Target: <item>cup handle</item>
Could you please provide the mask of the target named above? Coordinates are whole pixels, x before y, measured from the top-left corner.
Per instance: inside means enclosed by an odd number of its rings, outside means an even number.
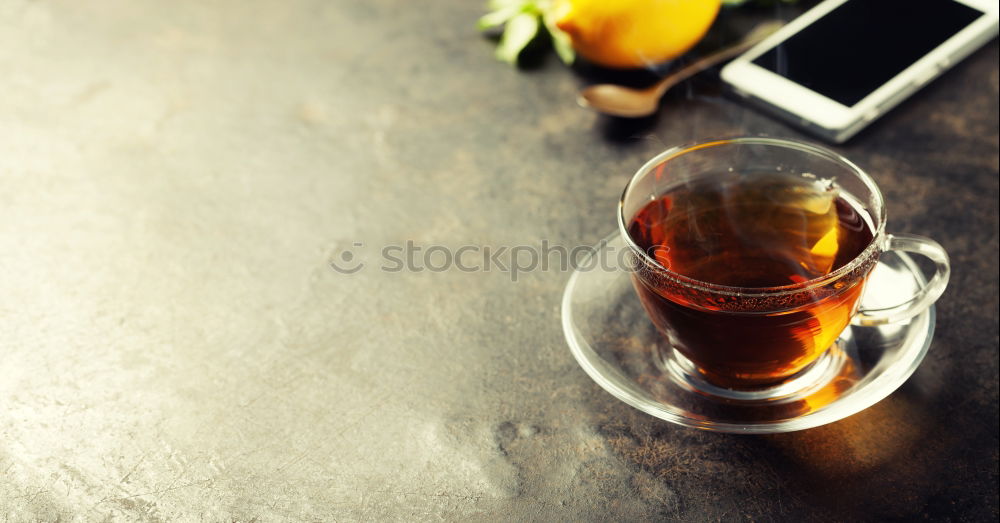
[[[935,302],[943,293],[948,283],[950,274],[950,267],[948,255],[942,246],[935,241],[925,237],[914,235],[890,235],[886,239],[886,250],[892,250],[920,254],[930,259],[935,265],[935,272],[932,278],[910,299],[894,306],[871,309],[860,308],[852,320],[853,324],[864,326],[874,326],[906,320],[922,312]]]

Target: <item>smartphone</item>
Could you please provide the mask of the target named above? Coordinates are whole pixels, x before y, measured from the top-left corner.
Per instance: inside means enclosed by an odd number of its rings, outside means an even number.
[[[724,67],[720,75],[736,94],[803,129],[835,143],[842,143],[923,86],[999,34],[997,0],[825,0],[790,23]]]

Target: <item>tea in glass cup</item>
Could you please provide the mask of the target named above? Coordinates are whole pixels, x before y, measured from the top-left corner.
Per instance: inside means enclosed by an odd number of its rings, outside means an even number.
[[[940,296],[948,279],[948,258],[938,243],[919,237],[895,237],[884,233],[885,213],[881,194],[869,176],[838,154],[809,144],[765,138],[740,138],[671,149],[646,164],[628,184],[619,207],[619,228],[634,257],[633,284],[647,314],[669,342],[677,358],[685,359],[709,384],[726,389],[759,389],[779,385],[802,374],[822,356],[852,322],[883,323],[918,314]],[[890,248],[921,252],[937,262],[938,273],[914,299],[877,313],[857,311],[867,279],[881,252]]]

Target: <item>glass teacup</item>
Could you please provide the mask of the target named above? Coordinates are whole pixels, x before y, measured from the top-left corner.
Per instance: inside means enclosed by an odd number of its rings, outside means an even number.
[[[814,145],[772,138],[735,138],[673,148],[647,162],[626,186],[618,211],[619,229],[634,258],[633,284],[648,315],[668,340],[673,353],[664,355],[697,372],[714,390],[767,391],[802,377],[824,355],[850,323],[872,325],[905,320],[925,310],[941,296],[949,278],[949,261],[944,249],[931,239],[910,235],[892,235],[885,232],[886,216],[883,198],[876,184],[864,171],[836,153]],[[858,310],[867,280],[881,253],[889,249],[924,254],[936,264],[935,276],[913,297],[901,304],[877,310]]]

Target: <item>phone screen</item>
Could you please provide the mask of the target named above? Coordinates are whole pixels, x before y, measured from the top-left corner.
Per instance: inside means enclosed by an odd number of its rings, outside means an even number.
[[[811,89],[846,106],[852,106],[944,42],[984,13],[952,0],[849,0],[756,59],[753,63]]]

